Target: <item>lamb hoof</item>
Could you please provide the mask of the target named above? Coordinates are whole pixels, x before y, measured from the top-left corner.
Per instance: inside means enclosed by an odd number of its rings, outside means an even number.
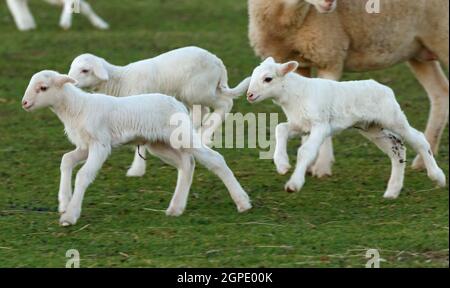
[[[399,194],[398,192],[394,192],[386,191],[383,197],[386,199],[388,199],[393,200],[398,198]]]
[[[284,164],[280,164],[276,165],[276,167],[278,174],[282,175],[286,175],[288,173],[291,168],[290,164],[288,163],[282,163]]]
[[[425,165],[423,161],[422,157],[418,156],[417,155],[413,162],[411,167],[415,170],[422,171],[426,169]]]
[[[101,30],[105,30],[109,29],[109,24],[101,19],[97,19],[92,23],[95,28],[96,26],[96,28]]]
[[[239,204],[237,207],[239,213],[242,213],[247,211],[251,209],[252,207],[251,203],[248,201],[242,204]]]
[[[285,191],[289,193],[294,193],[300,191],[303,185],[302,183],[297,183],[293,181],[289,181],[285,186]]]
[[[309,170],[313,177],[322,178],[332,176],[332,162],[330,162],[325,164],[321,163],[317,163],[312,166]]]
[[[69,30],[71,27],[71,23],[69,22],[61,21],[60,23],[60,27],[64,30]]]
[[[442,188],[446,187],[446,177],[443,171],[439,169],[439,170],[433,173],[428,175],[430,179],[436,182],[438,186]]]
[[[145,169],[138,169],[131,167],[133,168],[130,168],[127,172],[126,176],[129,177],[142,177],[145,173]]]
[[[65,227],[73,225],[75,225],[77,221],[77,217],[66,212],[67,213],[62,214],[60,218],[59,222],[61,226]]]
[[[177,217],[182,215],[184,211],[184,208],[178,207],[169,207],[166,211],[166,216],[168,216]]]

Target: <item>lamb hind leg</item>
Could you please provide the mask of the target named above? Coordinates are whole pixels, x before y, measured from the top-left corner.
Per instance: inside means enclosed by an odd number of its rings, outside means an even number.
[[[423,133],[420,132],[413,128],[405,121],[402,123],[398,121],[399,124],[389,128],[392,132],[399,134],[407,143],[411,145],[414,150],[423,158],[425,166],[427,169],[428,177],[432,180],[436,182],[440,187],[446,187],[446,177],[442,170],[438,166],[433,155],[430,145],[427,141]]]
[[[225,120],[226,114],[230,112],[233,106],[233,100],[229,98],[221,98],[215,103],[216,107],[212,108],[215,110],[211,113],[207,119],[205,119],[202,125],[203,129],[202,134],[203,143],[209,146],[211,146],[213,142],[213,137],[214,133],[222,124]]]
[[[192,155],[188,153],[176,150],[165,144],[151,144],[148,145],[150,152],[166,163],[175,167],[178,169],[178,174],[176,188],[168,209],[166,211],[166,216],[180,216],[185,210],[192,181],[195,168],[195,162]]]
[[[244,212],[252,208],[249,197],[243,189],[226,163],[223,156],[207,147],[203,146],[204,147],[189,149],[194,156],[200,163],[219,177],[223,181],[236,205],[239,212]]]
[[[388,130],[378,127],[373,127],[366,131],[362,130],[359,131],[362,135],[374,143],[376,146],[390,157],[392,167],[391,174],[386,191],[383,198],[392,199],[396,199],[399,195],[403,186],[405,168],[406,166],[406,149],[400,137]]]
[[[90,4],[83,0],[81,0],[80,5],[80,12],[87,17],[93,26],[99,29],[104,30],[109,29],[109,24],[106,22],[100,17],[95,13]]]
[[[432,147],[432,151],[437,155],[441,138],[446,126],[448,122],[449,108],[449,83],[440,65],[437,61],[431,62],[420,62],[416,60],[409,61],[409,65],[418,80],[426,91],[431,103],[431,108],[429,114],[429,118],[425,134],[427,139]],[[424,169],[425,166],[422,158],[418,155],[413,163],[413,169]]]
[[[142,158],[144,157],[145,158],[146,153],[146,149],[145,146],[140,146],[135,148],[135,154],[133,162],[131,166],[128,170],[126,175],[128,176],[126,177],[141,177],[145,174],[146,170],[146,160]]]
[[[27,0],[7,0],[7,5],[12,15],[18,29],[22,31],[26,31],[28,30],[35,29],[36,28],[36,24],[32,14],[28,6]]]

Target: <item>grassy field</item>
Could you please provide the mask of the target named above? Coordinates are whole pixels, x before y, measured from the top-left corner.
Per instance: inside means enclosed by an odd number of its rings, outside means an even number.
[[[448,267],[449,239],[449,202],[447,189],[436,189],[423,172],[417,172],[408,167],[404,190],[397,201],[386,201],[382,196],[390,171],[390,161],[377,148],[354,132],[347,132],[335,138],[336,161],[333,177],[319,180],[309,177],[302,192],[290,195],[281,189],[288,178],[277,175],[271,160],[258,160],[259,149],[219,149],[253,200],[254,210],[239,216],[224,186],[209,172],[198,165],[186,212],[181,218],[170,218],[159,212],[168,206],[176,179],[176,171],[154,158],[148,160],[148,174],[141,179],[126,179],[125,173],[133,157],[132,147],[123,147],[115,151],[86,195],[81,219],[75,227],[63,228],[58,226],[57,199],[60,157],[72,148],[64,136],[62,123],[48,110],[28,114],[21,109],[20,102],[31,75],[43,69],[51,69],[67,72],[71,60],[77,55],[88,51],[103,56],[118,65],[157,55],[171,49],[188,45],[202,46],[222,58],[229,70],[231,85],[235,84],[248,75],[259,61],[248,44],[246,0],[208,0],[147,1],[98,0],[91,1],[96,10],[110,22],[112,30],[106,32],[93,30],[83,17],[76,15],[72,31],[61,31],[57,26],[60,10],[37,1],[30,1],[40,28],[32,33],[17,33],[4,3],[0,3],[0,175],[0,267],[65,267],[67,249],[77,249],[81,253],[81,267],[364,267],[366,249],[378,248],[383,259],[381,267]],[[429,105],[426,95],[405,65],[401,65],[388,70],[364,74],[347,74],[346,79],[374,78],[392,87],[412,124],[419,129],[424,129]],[[282,112],[271,101],[253,106],[239,98],[233,110],[241,112]],[[446,130],[438,160],[448,176],[448,130]],[[288,147],[293,158],[299,142],[293,141]],[[415,155],[409,148],[408,163]]]

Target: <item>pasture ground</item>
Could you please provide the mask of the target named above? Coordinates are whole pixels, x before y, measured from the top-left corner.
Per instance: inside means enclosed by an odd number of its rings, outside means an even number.
[[[64,136],[62,123],[48,110],[28,114],[21,109],[20,100],[32,74],[43,69],[52,69],[67,72],[71,60],[77,55],[88,51],[102,56],[116,64],[123,64],[157,55],[171,49],[189,45],[204,47],[223,59],[229,70],[231,86],[249,74],[259,62],[248,43],[246,1],[234,0],[123,1],[119,0],[91,1],[96,11],[111,23],[111,31],[95,31],[83,17],[76,15],[73,30],[61,31],[57,25],[61,9],[36,1],[29,1],[40,28],[32,33],[18,33],[4,3],[0,3],[0,182],[0,267],[65,267],[67,249],[80,250],[81,267],[365,267],[365,251],[370,248],[379,249],[382,259],[381,267],[448,267],[449,239],[449,208],[448,189],[436,189],[423,172],[415,172],[408,166],[404,190],[397,201],[383,200],[382,195],[390,173],[390,161],[382,152],[355,132],[346,132],[334,139],[336,158],[333,177],[325,179],[308,178],[304,189],[299,193],[289,195],[282,190],[287,177],[277,175],[271,161],[258,159],[259,149],[219,149],[253,200],[254,210],[239,216],[223,184],[198,164],[186,213],[180,218],[168,218],[161,211],[168,206],[176,180],[176,171],[153,157],[148,162],[148,173],[141,179],[129,179],[124,176],[133,155],[131,146],[118,149],[107,162],[95,182],[87,191],[81,219],[75,227],[63,228],[58,226],[57,195],[59,180],[59,164],[61,156],[73,148]],[[421,130],[425,128],[429,106],[427,96],[404,64],[388,70],[369,73],[345,75],[345,79],[373,78],[392,87],[412,124]],[[234,112],[281,112],[279,108],[270,102],[252,106],[242,98],[235,102]],[[449,161],[448,134],[446,129],[438,159],[447,174]],[[289,148],[290,157],[294,159],[299,142],[291,141]],[[409,148],[408,163],[412,161],[414,154]]]

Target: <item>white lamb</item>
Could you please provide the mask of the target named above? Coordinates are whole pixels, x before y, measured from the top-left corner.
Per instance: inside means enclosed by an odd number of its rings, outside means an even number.
[[[79,9],[80,13],[86,16],[93,26],[99,29],[108,29],[109,25],[95,13],[89,4],[84,0],[43,0],[53,5],[63,6],[63,9],[60,20],[60,26],[64,29],[69,29],[72,24],[72,14]],[[30,30],[36,28],[36,24],[28,6],[28,0],[6,0],[9,9],[19,30],[24,31]]]
[[[446,177],[442,170],[438,167],[431,151],[430,146],[423,134],[410,126],[391,89],[372,80],[362,81],[338,82],[330,80],[305,78],[293,72],[298,68],[299,63],[294,61],[283,64],[275,63],[274,58],[269,58],[254,70],[247,96],[249,102],[254,103],[270,98],[280,105],[287,117],[288,122],[279,124],[276,129],[276,144],[274,160],[278,173],[283,174],[288,173],[290,166],[286,146],[289,137],[309,133],[308,139],[298,150],[297,163],[294,173],[285,187],[286,191],[291,192],[298,191],[303,187],[305,180],[305,173],[308,167],[317,157],[320,146],[327,137],[349,128],[357,128],[361,134],[373,142],[392,159],[392,172],[384,198],[398,198],[403,185],[406,156],[406,150],[401,139],[405,140],[424,158],[429,177],[442,187],[446,186]]]
[[[174,216],[181,215],[185,209],[193,175],[195,163],[194,158],[220,177],[228,189],[240,213],[251,208],[249,199],[220,154],[201,144],[200,138],[195,131],[186,108],[173,97],[160,94],[151,94],[119,98],[98,94],[89,94],[73,86],[77,82],[68,76],[52,71],[42,71],[33,76],[23,98],[22,105],[27,112],[41,108],[50,107],[63,123],[69,140],[76,146],[75,150],[64,155],[61,164],[61,178],[59,194],[59,212],[62,214],[60,220],[62,226],[74,225],[80,217],[82,202],[85,191],[110,153],[112,148],[121,144],[132,143],[146,146],[151,153],[178,169],[178,179],[174,195],[166,214]],[[176,148],[171,141],[172,132],[182,129],[185,136],[192,140],[192,146]],[[72,196],[71,178],[73,169],[78,163],[87,160],[76,176],[74,193]],[[171,117],[175,115],[185,115],[188,122],[181,125],[171,125]]]
[[[197,129],[201,127],[203,122],[203,139],[206,144],[210,144],[214,132],[222,123],[227,113],[231,111],[234,98],[246,93],[251,78],[244,79],[235,89],[229,89],[227,70],[221,59],[206,50],[196,47],[185,47],[168,52],[153,58],[137,62],[124,66],[118,66],[108,63],[105,59],[89,54],[80,55],[74,59],[69,72],[69,76],[76,80],[79,88],[87,89],[113,96],[126,96],[147,93],[161,93],[174,96],[188,107],[193,115],[194,127]],[[146,164],[142,158],[146,156],[143,149],[140,156],[137,148],[133,163],[126,174],[131,177],[139,177],[145,174]],[[210,108],[214,110],[214,117],[204,119]],[[193,113],[195,104],[201,106],[199,113]]]

